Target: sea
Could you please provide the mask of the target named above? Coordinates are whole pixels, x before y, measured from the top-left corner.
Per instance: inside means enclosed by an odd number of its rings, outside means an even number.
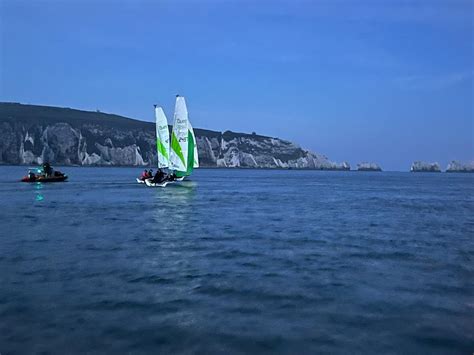
[[[474,350],[474,174],[383,172],[334,172],[290,170],[198,169],[188,180],[163,188],[150,188],[135,182],[141,168],[117,168],[60,167],[69,177],[68,183],[32,184],[18,182],[28,167],[3,165],[0,169],[0,354],[103,354],[183,354],[471,354]]]

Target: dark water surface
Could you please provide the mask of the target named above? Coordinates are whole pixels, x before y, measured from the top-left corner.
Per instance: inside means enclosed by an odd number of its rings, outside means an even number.
[[[133,182],[141,170],[129,168],[63,168],[71,176],[68,183],[35,185],[15,182],[25,171],[25,167],[0,167],[0,350],[1,354],[43,352],[59,353],[227,353],[380,353],[471,354],[474,350],[474,175],[246,170],[198,170],[190,181],[163,189],[144,187]]]

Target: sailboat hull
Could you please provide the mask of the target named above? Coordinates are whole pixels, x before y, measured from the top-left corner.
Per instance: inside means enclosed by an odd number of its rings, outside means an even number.
[[[152,179],[147,179],[146,181],[145,179],[145,184],[149,187],[162,187],[162,188],[167,186],[169,184],[173,182],[169,181],[165,181],[161,183],[154,183],[153,184]]]

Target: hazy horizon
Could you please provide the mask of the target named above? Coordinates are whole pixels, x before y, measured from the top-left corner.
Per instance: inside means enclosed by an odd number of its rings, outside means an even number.
[[[407,170],[414,160],[438,161],[443,169],[450,160],[470,161],[474,159],[473,94],[473,3],[469,1],[305,1],[162,1],[158,2],[104,1],[67,2],[47,1],[32,3],[5,0],[0,3],[1,54],[0,59],[0,101],[67,107],[115,114],[153,122],[153,103],[161,104],[171,122],[175,93],[186,97],[193,127],[222,131],[228,130],[273,136],[292,141],[304,148],[327,156],[334,161],[349,161],[353,168],[360,161],[378,162],[384,170]]]

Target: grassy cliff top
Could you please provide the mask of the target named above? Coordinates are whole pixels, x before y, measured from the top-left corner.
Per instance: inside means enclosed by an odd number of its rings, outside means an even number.
[[[97,111],[87,111],[61,107],[35,105],[6,102],[0,102],[0,121],[21,122],[32,124],[39,124],[48,125],[62,122],[67,123],[74,127],[79,127],[85,124],[96,125],[132,130],[154,130],[155,123],[139,120],[114,114],[105,113]],[[246,136],[247,137],[252,137],[256,139],[265,139],[270,137],[253,134],[240,133],[228,131],[223,133],[226,138]],[[222,133],[217,131],[194,128],[196,136],[216,137],[220,137]]]

